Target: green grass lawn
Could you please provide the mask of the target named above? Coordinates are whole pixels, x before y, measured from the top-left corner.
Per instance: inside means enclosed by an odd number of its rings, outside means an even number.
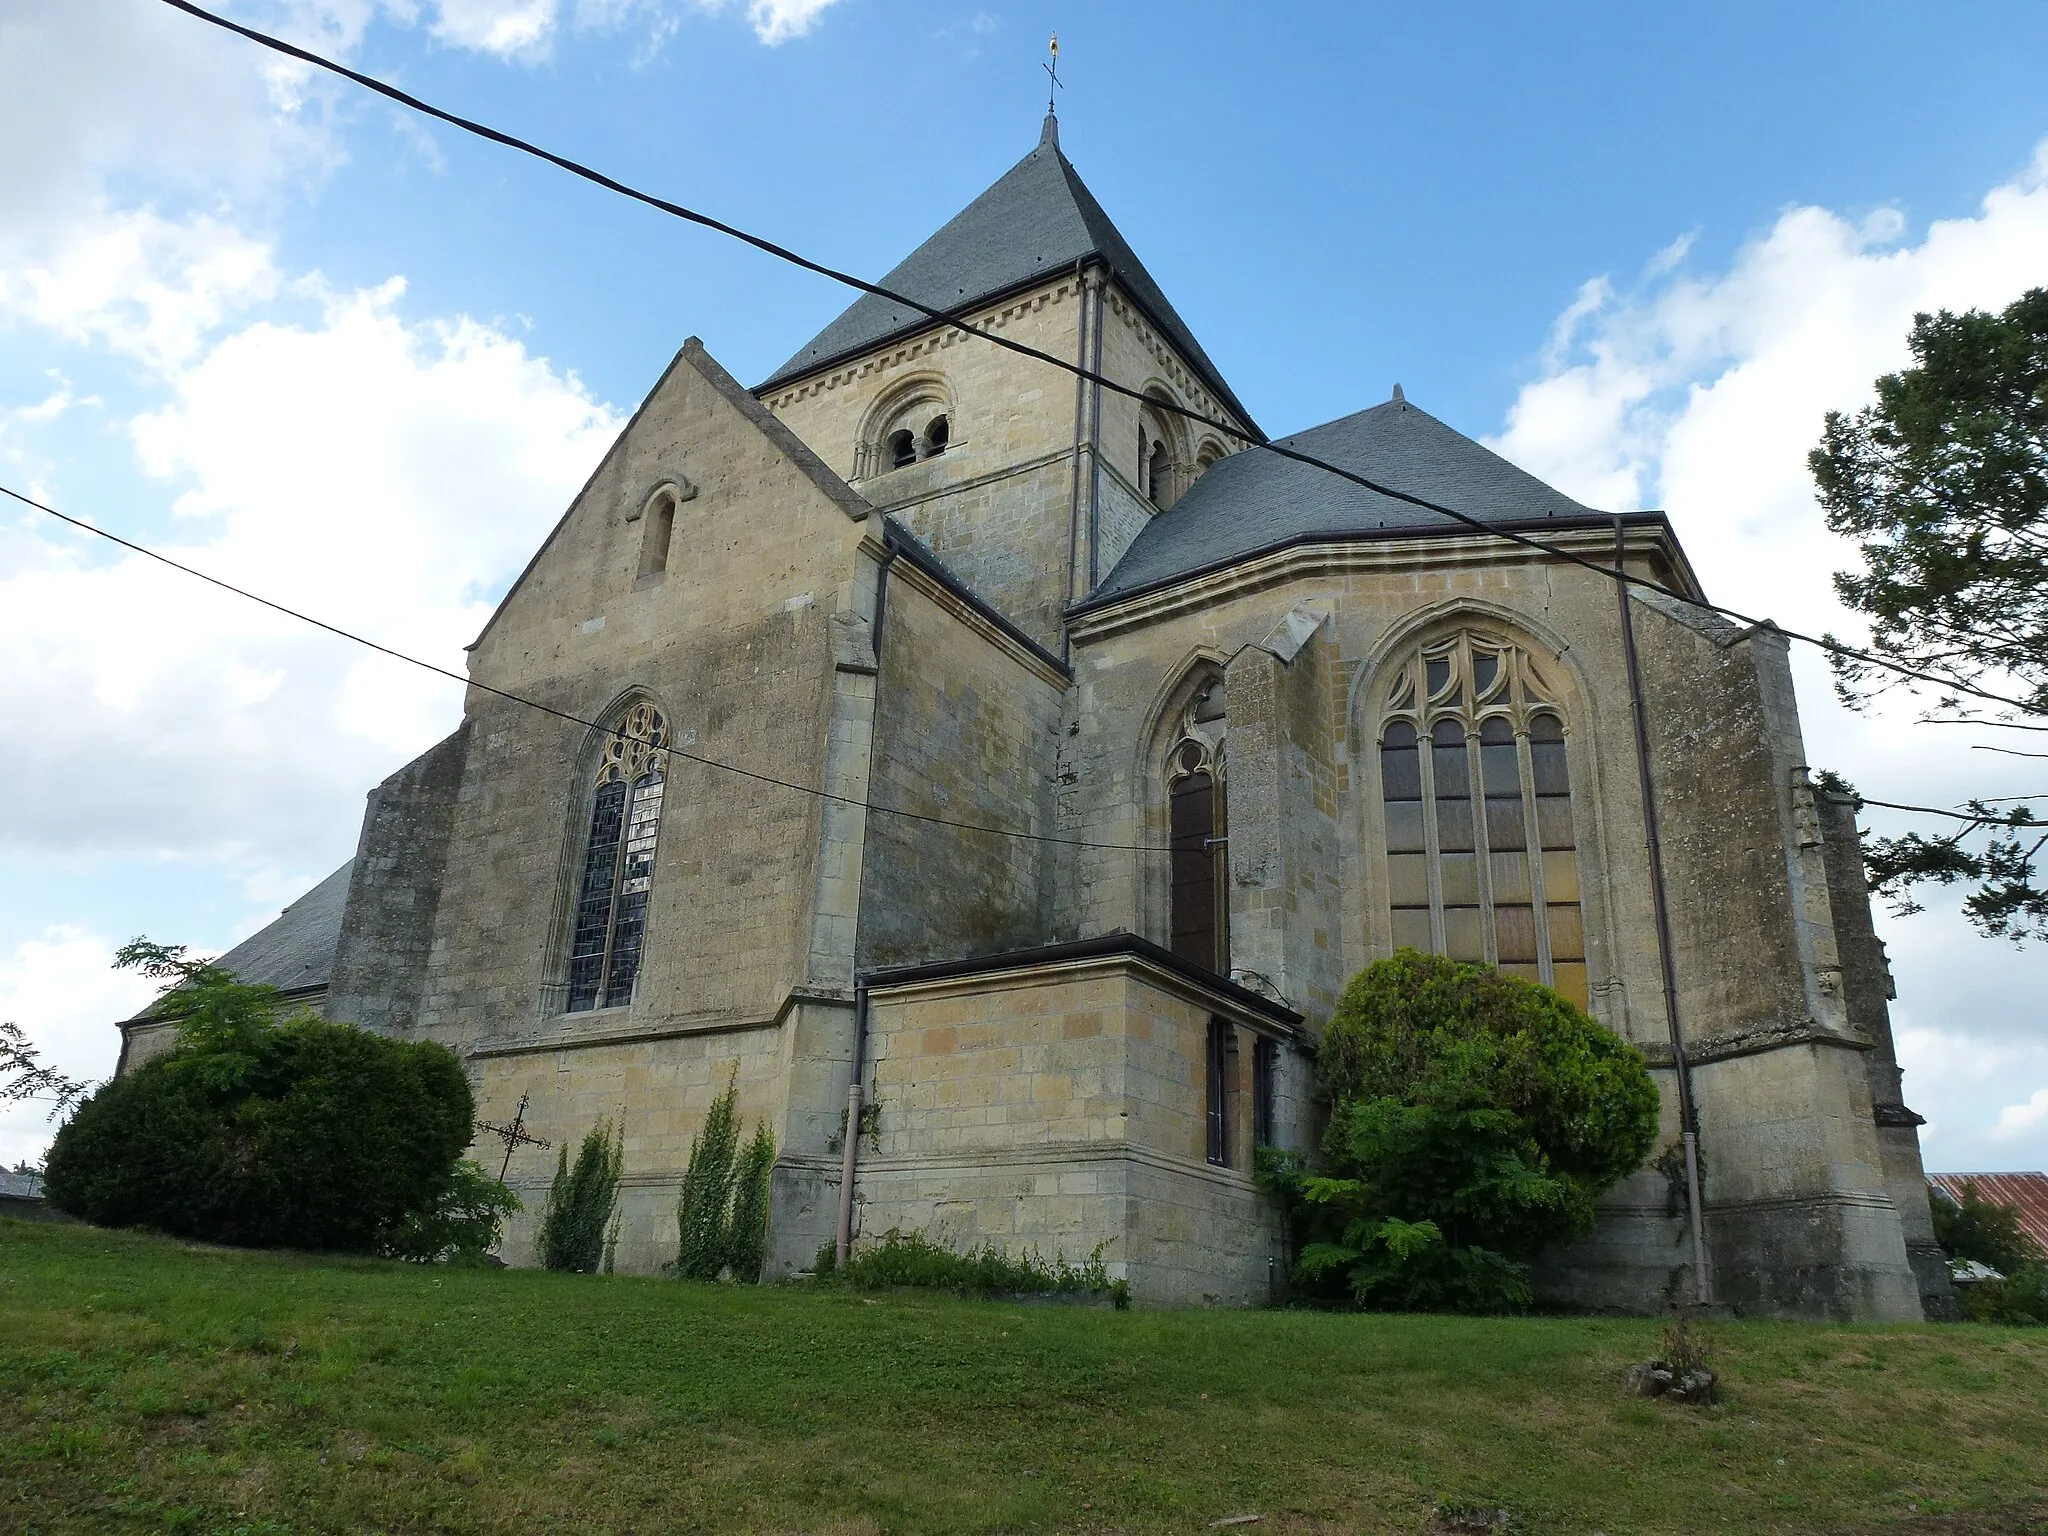
[[[1565,1319],[1496,1320],[1277,1312],[1118,1312],[507,1271],[459,1271],[194,1248],[163,1238],[0,1220],[0,1531],[1182,1532],[1257,1513],[1247,1531],[1426,1531],[1440,1502],[1506,1508],[1526,1532],[2013,1531],[2040,1529],[2048,1480],[2048,1333],[1971,1326],[1867,1328],[1741,1322],[1711,1328],[1728,1401],[1704,1412],[1623,1397],[1623,1367],[1655,1351],[1651,1322]]]

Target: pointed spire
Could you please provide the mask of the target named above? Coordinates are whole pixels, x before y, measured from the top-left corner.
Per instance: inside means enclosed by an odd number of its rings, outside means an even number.
[[[1055,113],[1048,112],[1044,120],[1039,143],[1041,147],[1050,146],[1057,148],[1059,144],[1058,122]]]
[[[1393,385],[1391,400],[1396,403],[1405,403],[1406,399],[1401,383],[1397,382]]]

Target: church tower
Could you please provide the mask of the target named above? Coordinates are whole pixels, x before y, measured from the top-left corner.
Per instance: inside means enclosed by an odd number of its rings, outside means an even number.
[[[1053,653],[1063,652],[1063,610],[1092,592],[1154,515],[1172,505],[1210,465],[1261,435],[1215,366],[1061,151],[1056,118],[1048,114],[1037,146],[884,278],[879,286],[959,316],[965,324],[1074,362],[1159,401],[1231,423],[1243,437],[1218,433],[985,341],[876,295],[863,295],[756,389],[764,404],[866,499],[920,539],[978,594]]]

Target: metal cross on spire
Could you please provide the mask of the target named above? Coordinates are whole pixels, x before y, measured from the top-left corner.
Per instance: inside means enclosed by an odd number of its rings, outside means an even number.
[[[1063,87],[1063,82],[1059,81],[1057,74],[1059,47],[1056,30],[1051,35],[1049,48],[1051,60],[1041,66],[1047,70],[1049,76],[1048,99],[1048,117],[1056,116],[1055,99],[1056,90]]]
[[[499,1178],[502,1183],[509,1166],[510,1157],[517,1146],[526,1145],[547,1148],[552,1143],[527,1133],[523,1129],[524,1114],[529,1102],[529,1096],[523,1093],[510,1126],[503,1126],[481,1121],[476,1122],[476,1130],[500,1138],[505,1143],[505,1154]]]

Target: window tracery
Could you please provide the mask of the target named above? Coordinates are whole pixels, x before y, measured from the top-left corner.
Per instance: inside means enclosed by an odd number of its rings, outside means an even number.
[[[1544,982],[1583,1007],[1589,995],[1564,722],[1557,689],[1529,649],[1497,637],[1468,631],[1416,647],[1400,662],[1379,726],[1392,944],[1498,966],[1502,972]]]
[[[645,701],[630,706],[619,726],[608,736],[595,774],[593,805],[570,952],[568,1011],[621,1006],[630,1001],[643,951],[647,903],[658,836],[667,763],[668,728],[659,710]]]

